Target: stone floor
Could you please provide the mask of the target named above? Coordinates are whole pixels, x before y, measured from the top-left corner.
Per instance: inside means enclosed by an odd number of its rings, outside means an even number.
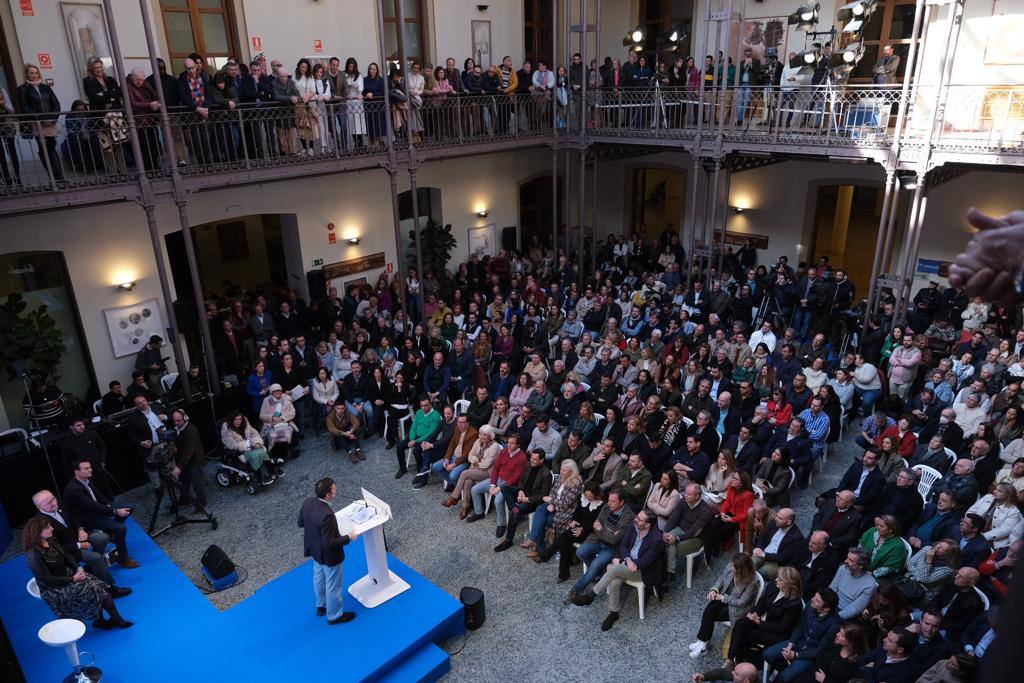
[[[458,521],[456,509],[441,508],[442,490],[437,480],[419,492],[411,488],[411,475],[397,481],[392,477],[398,465],[394,451],[387,451],[382,440],[367,442],[367,461],[355,464],[331,451],[325,437],[312,436],[303,441],[302,456],[286,464],[287,475],[254,497],[238,487],[223,489],[212,482],[213,464],[209,464],[210,507],[220,522],[216,532],[205,525],[190,525],[170,530],[157,539],[165,550],[196,583],[201,583],[200,557],[209,544],[219,544],[249,575],[244,583],[209,597],[222,610],[244,600],[259,587],[303,562],[300,533],[296,523],[299,506],[321,476],[331,476],[338,484],[337,508],[358,497],[361,486],[391,504],[394,517],[386,531],[392,553],[455,597],[464,585],[484,590],[488,617],[483,628],[444,644],[454,655],[448,681],[509,680],[610,680],[644,681],[661,679],[688,680],[691,673],[721,664],[721,628],[715,635],[714,648],[695,661],[689,658],[686,645],[694,640],[708,589],[726,563],[725,557],[695,573],[693,587],[687,591],[685,584],[649,606],[644,622],[638,620],[635,590],[626,589],[621,621],[605,634],[598,628],[607,610],[603,599],[586,608],[563,604],[570,582],[556,586],[557,563],[539,565],[527,559],[518,547],[498,555],[491,550],[495,543],[493,515],[471,526]],[[799,526],[805,529],[813,513],[813,493],[834,484],[850,461],[852,440],[840,446],[808,490],[793,495]],[[136,489],[124,497],[136,506],[135,518],[143,525],[148,520],[153,500],[148,490]],[[574,567],[573,581],[581,568]]]

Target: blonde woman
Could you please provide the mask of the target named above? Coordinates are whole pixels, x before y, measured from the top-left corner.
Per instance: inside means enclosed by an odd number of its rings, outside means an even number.
[[[719,453],[716,462],[710,467],[703,486],[704,498],[714,505],[720,505],[724,499],[732,475],[739,469],[732,451],[727,448],[722,448]]]
[[[802,598],[802,581],[798,570],[792,566],[781,567],[773,584],[767,585],[760,599],[749,613],[737,621],[734,625],[726,662],[728,668],[735,662],[759,661],[763,648],[788,638],[804,609]]]
[[[560,464],[559,474],[554,477],[549,495],[542,498],[545,504],[538,507],[534,512],[529,539],[533,544],[526,557],[536,558],[546,548],[546,527],[553,527],[555,538],[566,530],[579,503],[583,487],[577,463],[569,458]]]
[[[459,513],[459,519],[463,520],[470,514],[471,508],[470,492],[473,485],[490,478],[490,469],[501,450],[500,445],[496,442],[494,429],[489,425],[485,425],[480,428],[478,438],[467,457],[468,468],[460,474],[454,490],[441,504],[445,507],[451,507],[462,501],[462,507]]]
[[[985,519],[985,530],[982,535],[992,544],[994,549],[998,550],[1010,544],[1012,535],[1022,520],[1022,515],[1017,505],[1017,492],[1010,483],[999,483],[994,487],[993,492],[982,497],[968,509],[968,514],[974,513],[979,515]]]

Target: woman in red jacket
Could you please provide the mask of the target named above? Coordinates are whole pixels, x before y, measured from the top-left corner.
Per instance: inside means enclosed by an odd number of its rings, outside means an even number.
[[[785,392],[782,388],[776,387],[772,392],[771,397],[767,404],[769,421],[775,429],[780,426],[788,425],[793,415],[793,407],[786,398]]]
[[[722,504],[719,515],[713,519],[705,538],[705,547],[710,550],[712,557],[718,556],[724,542],[731,539],[732,535],[738,531],[742,534],[747,523],[749,510],[753,507],[754,497],[750,476],[744,471],[734,472],[730,479],[725,498]]]
[[[880,448],[882,439],[886,436],[891,436],[896,444],[897,450],[900,456],[908,460],[913,457],[917,449],[917,437],[911,430],[912,420],[911,416],[905,414],[900,417],[897,424],[888,428],[888,429],[877,437],[876,443]]]

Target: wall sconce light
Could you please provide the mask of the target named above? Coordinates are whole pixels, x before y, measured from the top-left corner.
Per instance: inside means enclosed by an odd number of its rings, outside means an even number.
[[[476,215],[481,218],[485,218],[489,216],[489,211],[485,210],[481,210],[481,211],[476,212]]]
[[[736,214],[740,214],[744,213],[747,209],[745,207],[739,206],[731,206],[729,207],[732,212]]]
[[[361,241],[361,237],[351,237],[346,240],[346,244],[353,246],[359,245]]]
[[[121,291],[128,292],[133,290],[138,283],[134,281],[127,281],[117,285],[116,289]]]

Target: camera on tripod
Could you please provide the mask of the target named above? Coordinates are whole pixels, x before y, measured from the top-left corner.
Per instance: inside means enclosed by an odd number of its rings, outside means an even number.
[[[764,61],[762,64],[762,82],[766,84],[774,84],[775,75],[779,61],[778,58],[778,47],[766,47],[764,54]]]
[[[163,428],[156,431],[157,439],[150,450],[146,463],[147,469],[158,471],[161,477],[170,477],[175,467],[173,443],[176,435],[172,429]]]

